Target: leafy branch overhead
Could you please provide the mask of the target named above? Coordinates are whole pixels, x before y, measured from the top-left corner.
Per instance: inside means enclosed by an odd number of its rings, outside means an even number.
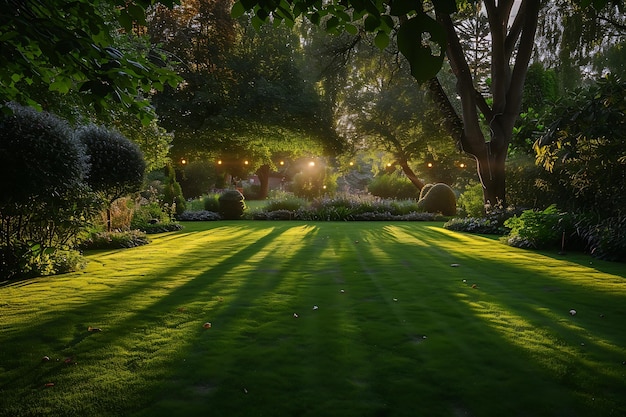
[[[154,51],[139,52],[120,48],[117,41],[123,36],[132,34],[133,30],[144,25],[146,8],[156,2],[152,0],[71,1],[57,0],[42,2],[33,0],[0,0],[3,12],[0,17],[0,98],[2,102],[16,101],[38,108],[45,107],[45,102],[31,91],[43,88],[63,94],[76,90],[87,105],[91,105],[98,111],[109,109],[112,102],[120,103],[131,111],[137,113],[145,120],[149,113],[149,104],[145,96],[153,89],[160,90],[167,84],[175,86],[179,79],[172,70],[163,65],[164,60]],[[161,2],[171,7],[174,0]]]
[[[420,82],[427,81],[435,76],[443,63],[447,42],[445,29],[423,8],[423,2],[408,0],[343,0],[336,2],[330,2],[298,0],[289,1],[285,0],[278,2],[274,0],[238,0],[232,8],[232,17],[238,17],[248,12],[253,15],[252,22],[257,26],[270,19],[277,24],[281,22],[292,24],[298,17],[303,17],[317,25],[323,25],[329,33],[340,33],[345,32],[356,35],[362,29],[370,33],[375,33],[375,44],[382,49],[388,45],[398,17],[400,21],[396,36],[399,50],[410,62],[412,75]],[[433,0],[433,6],[437,12],[448,14],[456,12],[456,4],[454,0]]]

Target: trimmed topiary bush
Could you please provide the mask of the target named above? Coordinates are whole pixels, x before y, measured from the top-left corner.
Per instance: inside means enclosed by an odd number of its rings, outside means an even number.
[[[456,197],[451,187],[443,183],[438,183],[429,188],[423,197],[418,201],[418,207],[423,211],[433,213],[440,213],[446,216],[454,216],[456,213]]]
[[[11,104],[12,114],[0,116],[0,177],[4,179],[0,183],[0,278],[23,278],[56,272],[50,260],[50,254],[59,248],[68,248],[74,245],[78,235],[94,213],[99,203],[83,182],[88,166],[83,146],[75,137],[68,124],[51,114]]]
[[[93,125],[88,125],[78,130],[76,134],[80,141],[85,145],[90,165],[87,181],[92,190],[101,195],[107,203],[106,211],[107,217],[107,230],[112,231],[111,218],[111,206],[115,200],[141,190],[143,183],[146,165],[142,154],[138,146],[117,131]]]
[[[419,200],[423,199],[425,196],[435,184],[425,184],[423,188],[420,191],[419,196]]]
[[[237,190],[227,190],[218,198],[219,204],[219,212],[221,216],[225,219],[230,220],[235,220],[240,219],[243,214],[246,207],[244,200],[244,196]]]

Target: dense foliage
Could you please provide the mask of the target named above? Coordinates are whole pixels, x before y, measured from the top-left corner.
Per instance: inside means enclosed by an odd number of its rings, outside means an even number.
[[[13,106],[11,114],[2,116],[0,123],[0,175],[3,179],[0,185],[0,275],[9,278],[54,273],[55,248],[65,250],[72,247],[79,232],[94,212],[97,202],[92,193],[82,182],[88,167],[83,147],[75,138],[71,129],[62,121],[51,114],[39,112],[32,109]]]
[[[107,0],[85,1],[53,0],[44,2],[33,0],[2,0],[0,4],[3,12],[0,16],[0,46],[0,107],[10,100],[39,108],[46,107],[46,97],[41,97],[40,90],[65,94],[71,91],[78,92],[80,99],[100,112],[111,108],[111,103],[122,103],[133,113],[147,120],[152,112],[148,100],[141,96],[153,89],[162,89],[165,83],[176,86],[178,79],[172,71],[155,62],[163,63],[164,58],[154,49],[147,55],[120,48],[120,32],[132,36],[134,27],[145,23],[145,9],[156,2],[152,0]],[[160,1],[171,7],[174,1]]]

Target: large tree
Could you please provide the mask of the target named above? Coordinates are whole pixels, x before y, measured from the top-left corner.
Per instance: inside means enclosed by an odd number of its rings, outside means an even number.
[[[317,143],[335,137],[314,83],[304,72],[300,39],[295,31],[284,27],[274,28],[267,26],[255,31],[247,17],[235,21],[230,16],[231,0],[186,0],[172,10],[157,7],[148,19],[148,31],[153,41],[161,44],[162,48],[178,58],[184,82],[176,88],[169,88],[155,97],[155,104],[164,126],[176,132],[172,152],[174,161],[202,159],[222,160],[221,170],[230,169],[230,174],[241,177],[256,171],[261,181],[261,198],[267,193],[268,175],[280,160],[300,156],[305,150],[316,151],[319,147]]]
[[[391,32],[397,29],[397,47],[411,64],[412,74],[419,81],[427,84],[437,105],[446,117],[446,126],[460,149],[475,158],[484,193],[485,203],[505,203],[505,162],[515,123],[519,113],[526,74],[533,52],[539,14],[543,3],[538,0],[484,0],[483,9],[488,21],[490,44],[490,90],[488,95],[479,91],[468,57],[468,51],[460,41],[457,2],[453,0],[433,0],[429,3],[410,0],[345,0],[334,2],[313,2],[302,0],[277,2],[273,0],[238,0],[233,9],[234,16],[250,11],[258,22],[269,20],[292,22],[301,15],[314,23],[322,22],[328,31],[357,33],[360,27],[367,31],[376,33],[376,44],[384,48],[389,43]],[[446,56],[457,81],[455,94],[461,101],[462,115],[458,115],[436,76],[442,65]],[[486,136],[482,123],[483,119],[488,128]],[[599,0],[593,5],[603,5],[606,0]]]

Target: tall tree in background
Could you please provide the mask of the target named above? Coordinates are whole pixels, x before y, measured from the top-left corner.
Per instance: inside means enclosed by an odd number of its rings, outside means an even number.
[[[436,142],[445,134],[440,127],[440,115],[430,109],[431,103],[427,96],[427,90],[419,85],[411,75],[406,60],[390,47],[383,51],[378,49],[364,36],[353,48],[352,57],[347,64],[350,70],[345,77],[345,84],[337,102],[339,107],[337,111],[339,129],[358,148],[380,149],[393,155],[392,165],[398,165],[409,180],[420,190],[425,186],[424,177],[414,170],[415,162],[424,160],[428,151],[428,145]]]
[[[256,172],[261,182],[262,196],[267,193],[269,172],[281,158],[291,155],[295,157],[306,151],[318,152],[322,141],[334,147],[335,135],[315,87],[315,80],[309,79],[302,69],[304,65],[300,40],[294,30],[284,27],[275,28],[267,27],[255,31],[247,18],[235,20],[230,17],[231,0],[188,0],[172,10],[157,7],[149,20],[148,30],[154,42],[160,43],[162,48],[181,61],[181,74],[185,80],[177,89],[169,89],[155,97],[156,108],[166,128],[176,131],[173,150],[174,159],[209,158],[232,162],[233,175],[244,175],[243,169]]]
[[[381,1],[345,1],[320,4],[301,0],[278,4],[272,0],[240,1],[232,8],[235,16],[250,11],[258,21],[274,20],[291,22],[300,15],[319,25],[322,21],[328,31],[358,33],[358,26],[376,34],[376,45],[383,47],[387,46],[391,32],[397,28],[397,47],[411,64],[412,74],[419,81],[427,83],[437,105],[446,117],[446,126],[460,149],[475,158],[486,204],[505,203],[505,163],[514,128],[520,109],[526,73],[532,56],[539,14],[542,4],[539,0],[504,1],[484,0],[483,4],[489,25],[490,47],[490,98],[480,93],[471,70],[467,53],[461,42],[456,22],[460,16],[455,0],[434,0],[429,4],[407,0]],[[457,81],[456,91],[451,97],[445,92],[436,76],[446,55]],[[458,115],[451,102],[455,94],[460,98],[462,113]],[[483,132],[482,119],[488,125],[488,135]],[[598,6],[607,3],[601,0],[593,3]]]

